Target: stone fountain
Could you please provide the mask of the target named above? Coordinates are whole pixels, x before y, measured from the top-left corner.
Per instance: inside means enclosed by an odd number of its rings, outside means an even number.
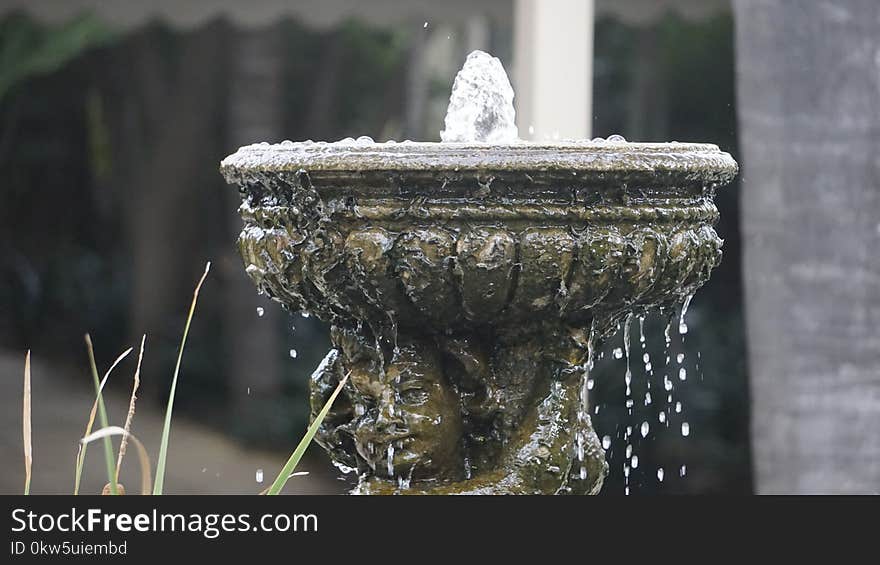
[[[330,325],[333,347],[310,380],[313,419],[343,377],[349,378],[315,438],[340,468],[358,472],[360,493],[503,494],[591,494],[599,491],[607,470],[605,454],[590,421],[586,386],[594,349],[627,315],[683,303],[705,282],[721,257],[721,241],[712,226],[719,214],[713,203],[714,191],[734,178],[737,163],[714,145],[683,143],[640,144],[617,139],[550,143],[511,142],[379,143],[363,139],[338,142],[264,143],[244,147],[223,161],[221,171],[241,191],[244,228],[238,241],[247,271],[259,289],[291,310],[306,310]]]

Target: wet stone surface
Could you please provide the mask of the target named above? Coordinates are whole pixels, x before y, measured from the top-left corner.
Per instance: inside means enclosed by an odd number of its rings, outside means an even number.
[[[220,170],[242,190],[240,251],[248,273],[258,288],[291,310],[305,309],[330,325],[333,348],[310,380],[313,418],[345,374],[350,378],[316,438],[340,467],[357,471],[361,477],[358,493],[586,494],[598,492],[607,471],[604,450],[589,421],[587,383],[591,352],[627,315],[683,302],[705,282],[721,257],[721,242],[712,226],[718,215],[711,198],[736,174],[737,164],[713,145],[601,143],[519,144],[381,144],[361,142],[338,144],[310,143],[248,146],[224,160]]]

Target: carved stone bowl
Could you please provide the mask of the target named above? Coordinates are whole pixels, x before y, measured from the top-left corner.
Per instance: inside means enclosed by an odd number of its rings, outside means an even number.
[[[221,172],[242,191],[240,250],[248,273],[260,289],[290,309],[309,311],[330,324],[334,348],[311,379],[313,417],[343,376],[351,377],[317,437],[338,465],[360,472],[362,492],[509,493],[578,493],[598,491],[605,473],[604,454],[588,419],[585,381],[589,350],[628,313],[680,302],[700,287],[720,260],[722,243],[712,226],[719,214],[712,201],[716,189],[736,175],[737,165],[729,155],[708,144],[575,143],[488,145],[417,143],[287,143],[245,146],[222,162]]]

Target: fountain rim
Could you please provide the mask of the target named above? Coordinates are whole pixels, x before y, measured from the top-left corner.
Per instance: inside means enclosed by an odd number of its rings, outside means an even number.
[[[703,143],[677,143],[588,142],[566,141],[547,143],[521,141],[507,144],[418,142],[381,143],[369,142],[285,142],[275,144],[261,143],[244,146],[221,162],[220,170],[226,174],[250,172],[295,172],[299,171],[336,173],[387,172],[446,172],[479,171],[523,172],[564,170],[573,172],[606,173],[665,173],[686,175],[689,182],[701,178],[724,185],[738,173],[738,165],[734,159],[715,144]]]

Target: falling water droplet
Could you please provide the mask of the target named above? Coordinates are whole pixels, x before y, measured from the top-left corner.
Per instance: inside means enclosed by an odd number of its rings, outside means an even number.
[[[685,354],[683,353],[679,353],[676,357],[676,359],[677,363],[681,364],[683,361],[685,357]]]
[[[256,470],[255,474],[255,478],[257,483],[260,484],[263,482],[264,478],[264,473],[262,468]]]
[[[389,477],[393,477],[394,475],[393,459],[394,455],[394,449],[393,445],[389,445],[387,449],[387,470]]]
[[[679,322],[679,334],[683,335],[688,333],[688,327],[685,321],[685,316],[691,301],[694,295],[688,295],[685,299],[681,310]]]
[[[610,448],[611,444],[611,439],[609,435],[605,435],[602,439],[602,445],[603,449],[607,450]]]
[[[689,423],[687,422],[682,422],[681,427],[681,435],[685,437],[689,436],[690,430]]]
[[[594,380],[592,379],[588,379],[587,382],[587,389],[589,390],[593,390],[594,386]]]
[[[631,459],[631,465],[632,469],[634,469],[638,468],[639,463],[639,459],[638,455],[633,455]]]
[[[429,24],[426,20],[423,25],[423,29],[426,29],[428,26]]]
[[[251,393],[251,388],[249,387],[247,387],[247,395],[249,396]]]
[[[679,473],[680,477],[684,477],[685,476],[687,471],[686,466],[687,465],[682,465],[680,468]]]
[[[652,403],[652,397],[650,393],[651,392],[646,392],[644,402],[645,406],[651,405]]]
[[[627,445],[625,451],[625,456],[627,459],[631,458],[632,454],[632,445]]]
[[[613,350],[613,355],[615,359],[621,359],[623,356],[623,352],[622,348],[618,347]]]
[[[262,307],[257,307],[256,310],[257,315],[261,318],[264,314],[264,308]]]
[[[666,391],[671,391],[673,387],[673,383],[672,382],[668,377],[669,376],[664,375],[664,387]]]
[[[662,467],[657,469],[657,477],[660,482],[663,482],[664,476],[664,470]]]
[[[647,352],[643,354],[643,362],[647,364],[648,363],[650,362],[650,356]]]
[[[687,378],[687,372],[685,367],[681,367],[679,371],[679,379],[684,382]]]
[[[644,438],[648,435],[650,427],[648,422],[647,421],[643,421],[641,425],[640,431],[643,438]]]
[[[305,318],[309,318],[310,316],[309,312],[305,311],[302,311],[301,314],[302,317]]]
[[[666,415],[664,411],[661,411],[658,415],[658,419],[660,423],[664,423],[666,420]]]
[[[632,408],[634,404],[634,403],[633,399],[627,399],[626,402],[626,407],[628,408]]]
[[[680,401],[677,401],[675,405],[675,412],[677,413],[681,413],[682,409],[682,405]]]
[[[297,353],[298,354],[296,349],[290,349],[289,352],[290,357],[295,359],[297,357]]]

